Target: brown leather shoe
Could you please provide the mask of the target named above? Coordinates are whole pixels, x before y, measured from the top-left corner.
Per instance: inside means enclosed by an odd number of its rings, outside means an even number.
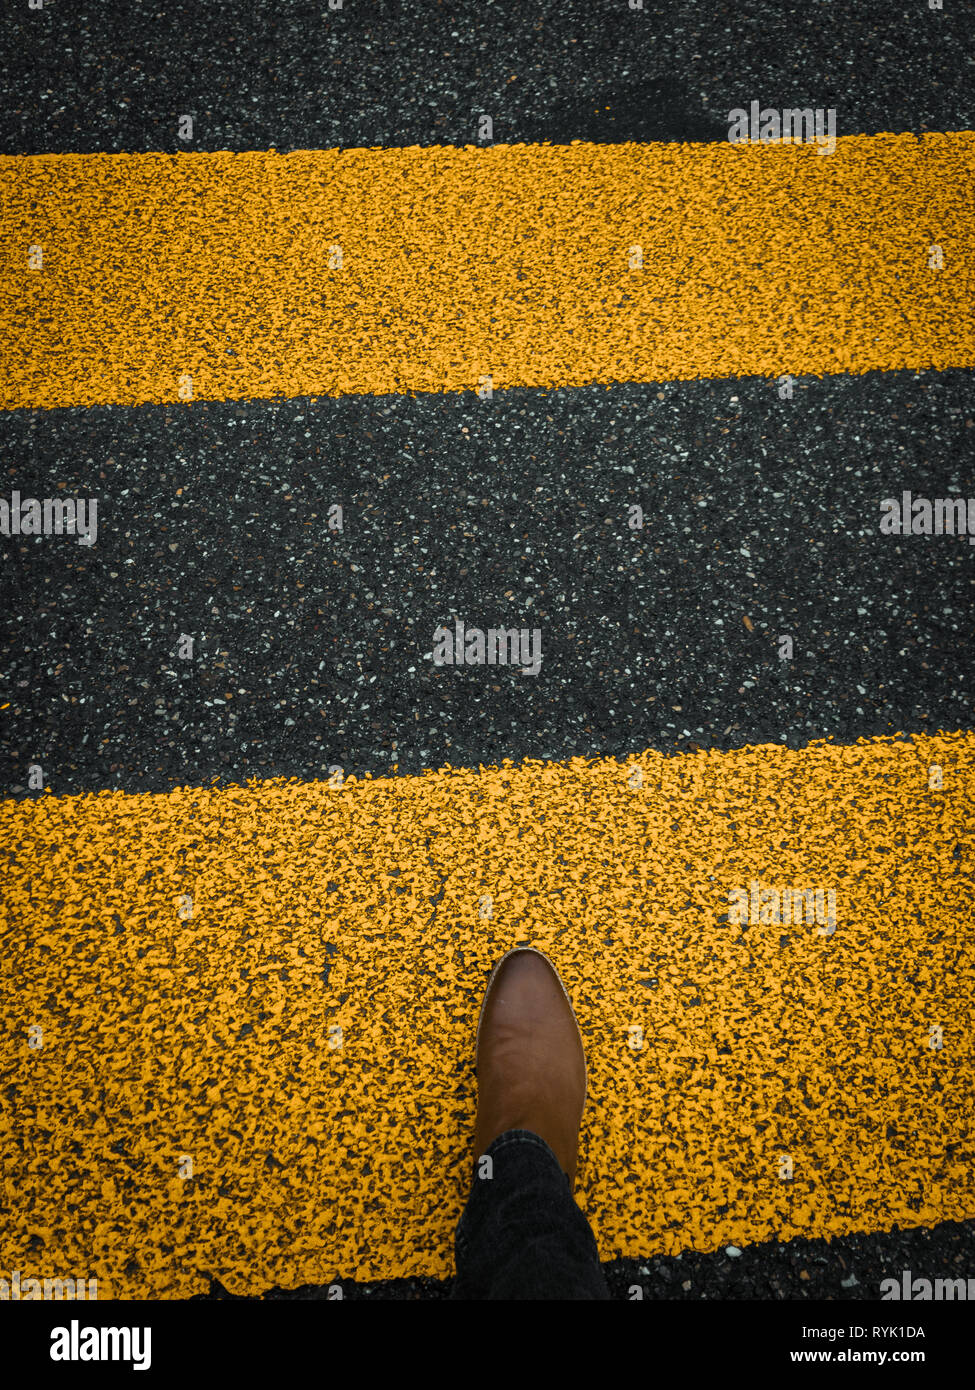
[[[487,984],[477,1031],[476,1072],[478,1083],[478,1107],[474,1141],[475,1159],[484,1154],[492,1141],[507,1130],[524,1129],[539,1135],[553,1151],[574,1190],[579,1130],[587,1093],[587,1070],[583,1044],[572,1006],[558,973],[547,957],[533,948],[515,948],[498,961]]]

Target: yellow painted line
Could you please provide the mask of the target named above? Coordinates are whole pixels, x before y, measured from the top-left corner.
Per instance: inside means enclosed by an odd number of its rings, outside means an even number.
[[[237,1292],[279,1285],[452,1272],[452,1237],[469,1181],[475,1098],[473,1051],[477,1013],[490,966],[510,945],[529,941],[552,955],[565,977],[585,1038],[590,1074],[578,1189],[604,1259],[975,1218],[972,856],[975,733],[794,749],[775,748],[457,770],[329,785],[281,782],[140,796],[114,792],[0,804],[0,832],[13,857],[5,874],[0,1064],[4,1197],[0,1245],[7,1268],[29,1274],[91,1273],[119,1297],[181,1297],[206,1288],[209,1273]],[[835,890],[835,921],[789,923],[726,923],[733,890]]]
[[[533,145],[196,154],[52,155],[0,158],[0,406],[7,408],[407,392],[543,387],[669,379],[961,367],[975,364],[975,132],[842,137],[831,155],[812,145]]]

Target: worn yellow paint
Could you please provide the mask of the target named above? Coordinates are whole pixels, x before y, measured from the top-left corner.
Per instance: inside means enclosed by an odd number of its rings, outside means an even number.
[[[0,156],[0,406],[8,408],[214,400],[396,392],[475,391],[489,376],[494,389],[751,375],[814,374],[971,366],[975,360],[975,132],[842,137],[828,156],[813,145],[589,144],[223,153]],[[30,269],[32,247],[40,247],[40,269]],[[944,268],[930,267],[939,245]]]
[[[513,943],[534,943],[556,960],[578,1012],[591,1071],[578,1189],[605,1259],[975,1217],[972,881],[975,734],[951,734],[835,745],[545,762],[328,784],[284,782],[134,795],[115,792],[0,803],[0,834],[12,857],[5,874],[0,1065],[4,1197],[0,1249],[10,1270],[94,1274],[119,1297],[179,1297],[206,1288],[209,1274],[238,1292],[343,1278],[452,1273],[452,1237],[469,1177],[476,1089],[472,1068],[476,1016],[490,966]],[[730,890],[755,880],[767,886],[836,889],[836,926],[727,923]],[[943,768],[943,790],[929,790],[931,765]],[[181,1155],[193,1159],[193,1179],[177,1176]],[[792,1158],[793,1180],[779,1178],[782,1155]]]

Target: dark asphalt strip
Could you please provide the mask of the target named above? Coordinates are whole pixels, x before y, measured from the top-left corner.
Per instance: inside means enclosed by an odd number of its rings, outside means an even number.
[[[8,6],[0,22],[0,151],[8,153],[279,149],[480,142],[482,117],[491,116],[493,142],[727,139],[730,112],[757,100],[765,107],[834,108],[837,134],[971,129],[975,121],[975,10],[948,0],[941,10],[930,10],[924,0],[864,0],[840,7],[828,0],[770,5],[764,0],[703,4],[644,0],[640,11],[623,0],[509,0],[496,4],[479,0],[345,0],[337,11],[325,3],[230,2],[198,4],[63,5],[49,1],[41,9]],[[192,138],[180,139],[181,116],[193,117]]]
[[[320,779],[335,765],[358,775],[515,760],[782,743],[970,728],[972,721],[974,549],[965,536],[881,535],[881,500],[975,496],[975,397],[971,372],[804,379],[785,402],[773,382],[748,380],[498,394],[240,403],[10,414],[0,420],[7,494],[98,498],[98,537],[91,548],[64,534],[3,539],[5,661],[0,692],[6,794],[28,795],[26,767],[38,762],[55,793],[116,787],[136,791],[279,776]],[[434,629],[468,627],[538,630],[542,649],[538,675],[503,666],[433,666]],[[331,507],[342,507],[342,531],[328,530]],[[631,530],[632,506],[643,508],[643,530]]]
[[[910,1271],[913,1279],[969,1279],[975,1266],[975,1222],[951,1223],[883,1234],[859,1234],[830,1241],[797,1239],[786,1244],[771,1243],[749,1247],[729,1256],[726,1248],[712,1253],[684,1252],[681,1256],[612,1260],[602,1266],[613,1299],[635,1302],[640,1288],[644,1300],[831,1300],[856,1302],[881,1300],[881,1282],[893,1276],[902,1288],[903,1272]],[[343,1300],[443,1300],[449,1297],[452,1282],[426,1279],[401,1279],[370,1283],[340,1281]],[[328,1300],[330,1285],[310,1285],[294,1290],[268,1290],[262,1297],[275,1300]],[[216,1281],[201,1299],[233,1299]]]

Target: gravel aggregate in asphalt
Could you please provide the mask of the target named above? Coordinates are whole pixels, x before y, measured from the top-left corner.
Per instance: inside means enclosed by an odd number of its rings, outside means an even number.
[[[10,793],[30,795],[17,769],[39,759],[57,793],[115,787],[137,791],[268,776],[324,777],[337,764],[347,774],[593,754],[831,739],[968,728],[972,711],[972,611],[975,551],[965,537],[880,535],[881,499],[973,495],[975,400],[968,371],[802,380],[788,402],[767,381],[703,382],[545,393],[514,390],[485,403],[472,396],[233,403],[166,409],[19,412],[0,420],[10,488],[101,497],[98,543],[89,549],[67,536],[10,538],[2,554],[8,660],[0,687]],[[455,623],[540,629],[541,672],[433,666],[433,632]],[[343,506],[343,532],[328,531],[329,506]],[[644,530],[628,529],[631,504],[643,506]],[[182,636],[194,636],[193,659],[180,659]],[[793,658],[780,659],[782,635],[792,636]]]
[[[970,7],[948,0],[939,12],[916,0],[866,0],[840,8],[826,0],[770,6],[762,0],[723,4],[646,0],[641,11],[630,10],[626,0],[560,0],[559,4],[454,0],[447,6],[416,0],[347,0],[340,12],[312,3],[166,4],[138,1],[119,8],[48,6],[39,11],[9,8],[0,24],[0,80],[8,113],[0,126],[0,149],[8,153],[213,149],[311,148],[476,143],[481,115],[492,116],[494,141],[727,139],[729,112],[758,99],[765,107],[835,108],[838,134],[971,129],[975,123],[975,18]],[[193,143],[178,138],[183,113],[194,116]]]
[[[914,1278],[969,1278],[975,1263],[975,1226],[968,1221],[878,1235],[864,1234],[829,1241],[794,1240],[786,1244],[769,1243],[746,1248],[737,1259],[722,1251],[643,1260],[615,1260],[602,1265],[612,1298],[622,1301],[636,1301],[635,1286],[640,1288],[644,1300],[831,1300],[856,1302],[881,1299],[881,1281],[911,1271]],[[343,1300],[444,1300],[450,1297],[451,1281],[403,1279],[374,1283],[340,1282]],[[262,1297],[275,1300],[328,1300],[330,1286],[325,1284],[292,1290],[269,1289]],[[215,1280],[208,1293],[197,1298],[226,1299],[232,1297]]]

